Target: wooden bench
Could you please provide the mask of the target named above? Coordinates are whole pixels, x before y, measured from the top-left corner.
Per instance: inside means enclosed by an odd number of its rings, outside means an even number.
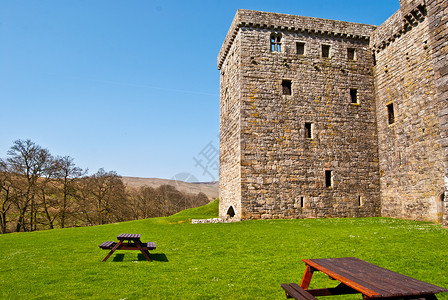
[[[291,298],[303,300],[318,300],[314,296],[309,293],[304,289],[297,284],[295,283],[292,283],[288,284],[281,284],[281,287],[285,290],[286,296],[287,298]]]
[[[109,241],[105,241],[107,242],[103,242],[100,246],[99,244],[99,247],[104,250],[109,250],[113,248],[116,244],[116,242]]]
[[[139,249],[135,243],[123,243],[123,244],[119,246],[116,250],[139,250]],[[118,242],[107,241],[102,243],[99,247],[104,250],[111,250],[117,243]],[[156,246],[154,242],[148,242],[146,243],[141,243],[140,246],[141,244],[143,250],[152,250],[156,249]]]
[[[120,242],[107,241],[102,243],[99,247],[104,250],[110,250],[109,254],[103,259],[103,263],[117,250],[137,250],[141,251],[145,258],[149,261],[151,261],[150,255],[148,250],[153,250],[157,248],[154,242],[141,243],[140,238],[141,234],[121,234],[116,237]]]
[[[342,258],[314,259],[303,259],[306,265],[306,269],[300,285],[294,283],[288,284],[282,284],[281,287],[285,290],[287,298],[304,299],[311,300],[316,299],[313,297],[337,295],[356,294],[361,293],[364,300],[373,299],[377,300],[382,299],[418,299],[437,300],[436,293],[448,292],[448,289],[415,279],[372,264],[354,257],[344,257]],[[313,273],[319,271],[340,282],[338,286],[329,288],[309,289],[310,283]]]

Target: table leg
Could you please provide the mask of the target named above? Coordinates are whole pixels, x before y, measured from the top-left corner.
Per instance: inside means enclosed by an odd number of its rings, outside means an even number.
[[[122,243],[122,241],[119,241],[111,250],[109,253],[102,261],[103,262],[107,261],[107,260],[118,248]]]
[[[138,249],[141,251],[144,256],[148,261],[152,261],[150,257],[150,255],[148,251],[149,250],[143,250],[142,245],[141,247],[141,242],[139,241],[135,241],[135,243]]]
[[[309,288],[309,286],[311,279],[313,275],[314,269],[308,265],[306,265],[306,269],[300,285],[305,290]]]

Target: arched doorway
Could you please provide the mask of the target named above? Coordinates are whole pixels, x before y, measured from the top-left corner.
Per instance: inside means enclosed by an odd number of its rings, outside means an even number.
[[[230,206],[227,212],[227,217],[229,218],[233,218],[235,216],[235,212],[233,206]]]

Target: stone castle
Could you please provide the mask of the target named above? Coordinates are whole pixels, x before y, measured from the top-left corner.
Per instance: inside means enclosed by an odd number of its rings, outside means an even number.
[[[248,10],[238,10],[218,56],[218,67],[220,74],[220,217],[234,220],[284,218],[383,216],[444,223],[448,226],[446,194],[448,187],[448,0],[400,0],[400,9],[379,27],[370,25]]]

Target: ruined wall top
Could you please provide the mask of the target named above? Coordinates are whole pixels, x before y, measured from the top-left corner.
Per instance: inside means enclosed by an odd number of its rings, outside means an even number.
[[[276,13],[271,13],[249,10],[244,10],[240,9],[237,12],[218,56],[218,69],[220,69],[238,32],[241,27],[248,27],[275,30],[280,30],[334,36],[340,36],[346,38],[369,40],[371,32],[377,28],[376,26],[349,22],[323,19]]]

